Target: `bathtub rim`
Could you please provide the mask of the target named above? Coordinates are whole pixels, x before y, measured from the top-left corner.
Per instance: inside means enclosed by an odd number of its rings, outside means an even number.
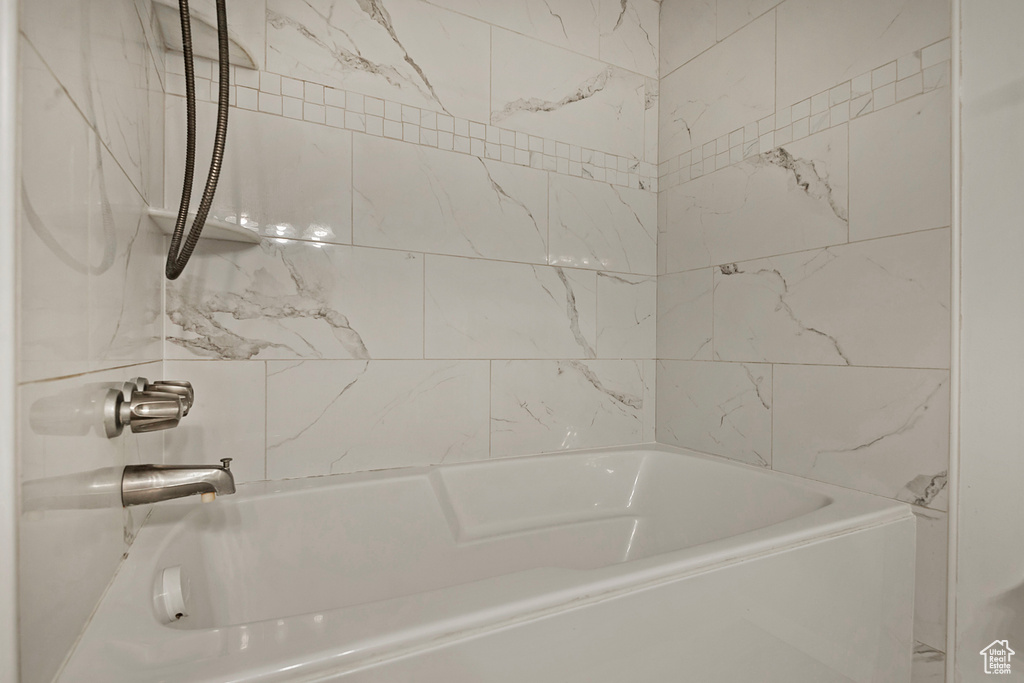
[[[234,502],[374,480],[423,475],[439,467],[476,466],[541,458],[639,452],[689,456],[725,467],[735,467],[827,496],[831,502],[811,512],[772,525],[690,547],[595,570],[554,572],[577,578],[589,572],[606,574],[597,580],[555,582],[540,594],[534,594],[531,579],[547,570],[534,570],[326,612],[347,612],[349,621],[359,621],[360,613],[389,607],[401,610],[404,601],[425,596],[427,618],[395,631],[354,639],[344,620],[324,636],[330,647],[276,648],[270,654],[242,664],[247,681],[314,681],[360,669],[422,650],[562,611],[675,582],[728,566],[913,518],[910,504],[661,443],[631,445],[524,455],[490,460],[387,469],[242,484]],[[166,640],[207,638],[226,648],[244,629],[271,625],[298,626],[309,614],[244,624],[197,629],[170,628],[156,622],[151,610],[140,610],[126,593],[148,583],[175,528],[202,507],[180,503],[154,508],[68,661],[68,672],[82,655],[89,661],[87,671],[116,681],[116,667],[105,673],[103,665],[112,666],[107,640],[130,632],[135,637],[130,643],[157,649]],[[224,666],[237,652],[202,668],[184,659],[171,664],[182,667],[182,680],[240,681],[238,666]],[[444,615],[443,602],[469,585],[484,593],[506,582],[500,601],[487,601]],[[93,628],[112,625],[113,629],[99,635]],[[279,678],[281,670],[292,670],[286,679]],[[212,677],[194,678],[204,671]],[[129,619],[116,617],[127,612]]]

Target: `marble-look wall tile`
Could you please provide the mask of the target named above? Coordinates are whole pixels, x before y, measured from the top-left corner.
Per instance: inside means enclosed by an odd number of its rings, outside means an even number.
[[[846,242],[848,235],[848,155],[846,126],[840,126],[758,155],[665,191],[666,223],[660,226],[659,250],[662,272],[673,272]]]
[[[223,457],[232,457],[231,467],[236,483],[241,483],[266,479],[265,454],[266,376],[264,362],[211,361],[205,360],[181,361],[169,360],[164,363],[162,377],[190,381],[195,391],[195,403],[189,414],[175,429],[167,431],[164,437],[164,463],[177,465],[210,463],[215,464]]]
[[[915,642],[911,673],[911,683],[945,683],[946,679],[945,675],[946,663],[945,653],[922,643]]]
[[[773,393],[772,365],[659,360],[657,375],[657,438],[659,442],[723,456],[763,467],[772,466],[772,415]]]
[[[550,235],[549,264],[554,265],[655,275],[657,263],[657,195],[647,191],[621,187],[568,176],[552,175],[550,179]]]
[[[644,133],[645,139],[644,160],[655,165],[659,162],[658,147],[659,105],[659,79],[649,78],[645,80],[645,96]],[[648,188],[641,185],[644,190]]]
[[[508,359],[553,358],[592,358],[596,356],[596,272],[428,255],[426,259],[425,294],[425,353],[427,358],[504,358]]]
[[[657,358],[680,360],[712,360],[713,314],[713,297],[714,277],[712,268],[659,276],[657,288]]]
[[[356,244],[465,256],[542,263],[547,261],[548,211],[548,176],[544,171],[357,134],[354,141],[354,240]]]
[[[478,121],[485,121],[488,113],[490,28],[481,22],[417,0],[375,0],[369,3],[353,0],[267,0],[267,68],[275,73],[316,82]]]
[[[721,266],[715,272],[714,346],[716,359],[739,361],[943,368],[949,365],[949,231],[942,229]]]
[[[19,258],[21,265],[19,319],[19,368],[22,381],[72,374],[159,358],[161,330],[161,238],[146,214],[146,202],[31,47],[22,40],[21,92],[23,116],[21,130],[21,177]]]
[[[244,220],[244,225],[268,236],[347,244],[351,242],[352,224],[352,136],[350,132],[232,107],[222,172],[210,216],[234,223]],[[171,96],[167,98],[165,205],[176,212],[180,199],[184,166],[186,114],[184,98]],[[217,106],[199,101],[197,105],[197,160],[212,148]],[[198,207],[204,188],[205,167],[198,162],[190,207]]]
[[[492,33],[490,124],[606,152],[641,159],[644,154],[645,77],[505,30],[494,29]]]
[[[659,3],[654,0],[599,0],[600,24],[600,60],[655,78],[658,74],[659,44]]]
[[[411,253],[281,240],[265,240],[258,248],[240,247],[234,243],[212,241],[198,249],[182,278],[167,284],[165,357],[183,359],[199,357],[229,360],[331,358],[422,358],[423,296],[423,256]]]
[[[644,382],[642,362],[626,360],[592,360],[532,361],[493,361],[491,371],[491,456],[495,457],[642,442],[644,431]]]
[[[771,12],[735,34],[731,39],[716,45],[662,79],[660,95],[659,159],[667,159],[711,141],[773,113],[775,106],[774,84],[775,76],[775,15]]]
[[[641,361],[643,381],[643,426],[642,443],[653,443],[657,441],[656,428],[656,394],[657,362],[654,358]]]
[[[493,0],[431,0],[432,4],[438,5],[524,35],[595,58],[599,57],[599,10],[597,2],[573,0],[506,0],[498,3]]]
[[[21,3],[20,29],[65,89],[77,108],[94,129],[134,186],[142,193],[158,184],[152,176],[155,170],[151,157],[159,151],[150,146],[152,128],[160,126],[160,120],[151,120],[149,115],[151,95],[162,88],[151,67],[151,54],[142,23],[133,0],[104,0],[70,3],[59,0],[32,0]]]
[[[949,371],[920,369],[776,365],[774,372],[774,469],[943,511],[947,504],[949,401]]]
[[[716,0],[717,16],[717,40],[723,40],[736,31],[771,9],[780,4],[783,0]]]
[[[151,54],[148,61],[149,79],[147,118],[147,127],[148,136],[146,140],[147,150],[146,159],[149,167],[142,172],[143,184],[142,193],[150,206],[162,206],[164,195],[164,169],[165,159],[164,150],[166,123],[165,110],[166,94],[161,80],[163,76],[162,66]]]
[[[890,0],[787,0],[778,7],[777,101],[780,107],[788,106],[944,38],[950,35],[950,0],[908,0],[897,3]]]
[[[917,527],[914,640],[942,652],[946,650],[947,564],[947,513],[919,507],[914,507]]]
[[[950,225],[951,205],[951,110],[949,89],[943,88],[856,119],[850,125],[850,240],[864,239]]]
[[[599,358],[628,358],[637,359],[654,358],[656,349],[657,278],[608,273],[597,273],[597,312],[596,353]]]
[[[482,459],[488,454],[488,363],[484,361],[420,361],[272,361],[267,363],[267,471],[270,479],[275,479]]]
[[[660,73],[662,77],[667,76],[678,68],[715,44],[716,0],[661,0],[660,24]]]
[[[19,411],[18,448],[20,463],[19,571],[19,629],[23,645],[20,662],[23,681],[51,681],[102,596],[133,539],[147,508],[123,509],[120,498],[120,478],[124,465],[160,461],[161,441],[160,434],[126,434],[116,439],[106,439],[102,424],[101,402],[107,391],[132,375],[158,375],[160,365],[155,363],[21,386],[18,393]]]

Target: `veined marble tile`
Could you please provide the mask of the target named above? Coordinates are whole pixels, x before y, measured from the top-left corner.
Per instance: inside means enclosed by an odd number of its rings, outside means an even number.
[[[655,165],[659,164],[658,147],[659,103],[659,80],[654,78],[646,78],[645,83],[645,104],[644,127],[645,143],[644,160]]]
[[[884,368],[775,365],[774,469],[941,510],[947,506],[949,373],[945,370]]]
[[[488,112],[490,28],[481,22],[417,0],[267,0],[267,66],[273,72],[478,121],[485,121]]]
[[[266,480],[265,424],[262,416],[266,416],[266,371],[264,362],[194,360],[190,361],[167,360],[164,364],[162,377],[190,381],[195,391],[195,406],[175,429],[167,431],[164,437],[164,464],[216,463],[220,457],[232,457],[231,469],[237,483]]]
[[[715,358],[738,361],[943,368],[949,365],[949,305],[950,251],[948,230],[943,229],[722,266],[715,270]]]
[[[21,150],[22,154],[19,228],[20,292],[19,325],[19,378],[24,381],[72,374],[160,358],[161,317],[162,239],[146,215],[145,201],[31,48],[22,40],[21,91]]]
[[[641,361],[643,379],[644,383],[643,396],[643,428],[642,443],[652,443],[656,441],[656,388],[657,362],[654,358]]]
[[[597,339],[596,350],[598,358],[631,358],[635,359],[654,358],[656,351],[657,278],[653,277],[637,276],[598,272],[597,277]]]
[[[18,391],[19,414],[18,449],[20,468],[19,560],[20,633],[32,646],[22,648],[21,669],[24,680],[51,681],[104,593],[132,541],[147,507],[126,510],[121,506],[120,485],[123,466],[141,462],[160,462],[161,442],[159,435],[126,433],[114,440],[103,434],[101,402],[107,391],[132,375],[159,375],[159,362],[57,380],[22,385]]]
[[[655,275],[657,264],[657,195],[649,191],[626,188],[579,178],[553,174],[550,178],[550,240],[549,263],[553,265]]]
[[[426,259],[425,334],[425,352],[427,358],[595,358],[596,324],[596,272],[428,255]]]
[[[676,69],[715,44],[716,0],[661,0],[660,23],[660,75],[666,77]]]
[[[764,467],[772,466],[772,412],[773,396],[772,365],[660,360],[657,365],[657,441],[726,457]]]
[[[914,620],[914,640],[941,651],[946,650],[947,564],[947,513],[919,507],[914,507],[917,526],[915,599]]]
[[[201,244],[181,279],[167,284],[166,296],[167,322],[166,357],[184,359],[199,357],[229,360],[331,358],[422,358],[422,301],[423,256],[410,253],[281,240],[266,240],[258,247],[239,247],[235,243],[210,241],[205,247]]]
[[[233,223],[244,221],[244,225],[268,236],[347,244],[351,242],[352,208],[352,136],[350,132],[232,107],[222,172],[210,216]],[[186,116],[184,98],[170,95],[167,99],[165,205],[176,212],[180,200],[184,165]],[[217,105],[200,101],[197,105],[197,160],[212,149]],[[205,166],[198,162],[190,207],[198,207],[204,188]]]
[[[864,239],[950,225],[951,186],[950,91],[943,88],[856,119],[850,125],[850,239]]]
[[[781,3],[783,0],[716,0],[717,8],[717,34],[718,40],[723,40],[734,32]]]
[[[911,683],[945,683],[946,679],[945,674],[946,663],[945,653],[915,641],[912,664]]]
[[[595,58],[599,57],[599,9],[596,1],[562,0],[505,0],[498,2],[491,0],[430,0],[433,4],[438,5],[527,36]]]
[[[789,0],[780,5],[778,12],[777,98],[780,108],[793,104],[950,35],[950,0],[907,0],[897,3],[887,0]]]
[[[149,176],[153,171],[150,127],[160,125],[160,121],[151,121],[149,115],[151,93],[161,91],[159,80],[151,81],[155,74],[150,68],[150,53],[144,29],[133,2],[122,0],[68,3],[61,0],[32,0],[21,4],[20,29],[68,93],[78,109],[94,129],[137,189],[144,193],[154,184]]]
[[[295,362],[273,361],[267,363],[267,468],[269,479],[273,479],[482,459],[488,457],[488,363],[484,361],[315,361]]]
[[[658,76],[659,44],[659,3],[654,0],[599,0],[600,24],[600,60],[655,78]]]
[[[641,159],[644,154],[645,79],[641,75],[504,30],[494,28],[492,35],[490,122],[495,125],[615,154]]]
[[[642,442],[644,422],[644,386],[642,362],[626,360],[526,360],[492,361],[491,374],[491,456],[495,457]]]
[[[463,256],[476,256],[505,260],[545,263],[547,258],[548,213],[548,176],[544,171],[359,134],[355,137],[354,212],[354,241],[358,244]]]
[[[727,40],[713,47],[662,78],[660,95],[659,158],[668,159],[733,131],[773,113],[775,108],[774,82],[775,14],[769,14],[752,23]]]
[[[164,187],[164,165],[165,161],[164,146],[166,128],[165,107],[166,95],[160,79],[162,75],[162,68],[151,54],[148,60],[149,84],[147,117],[148,121],[147,161],[149,165],[142,175],[145,185],[142,189],[142,193],[150,206],[159,206],[163,205]]]
[[[713,312],[713,296],[714,276],[711,268],[659,276],[657,290],[657,358],[681,360],[712,360]]]
[[[840,126],[771,150],[665,191],[666,221],[660,228],[659,247],[663,272],[675,272],[740,260],[847,242],[848,231],[848,191],[847,128]]]

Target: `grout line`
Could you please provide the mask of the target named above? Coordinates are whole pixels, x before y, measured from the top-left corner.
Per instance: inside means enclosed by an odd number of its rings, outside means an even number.
[[[762,136],[769,134],[760,132],[760,126],[766,119],[773,118],[770,130],[774,147],[779,147],[843,125],[882,110],[949,86],[950,59],[941,60],[900,81],[897,73],[894,80],[871,88],[868,93],[855,97],[851,84],[862,78],[873,79],[873,73],[891,66],[895,73],[899,61],[909,56],[917,56],[929,48],[941,45],[950,39],[945,38],[902,56],[785,107],[780,107],[777,98],[777,56],[778,48],[776,44],[776,90],[773,94],[773,112],[717,138],[703,142],[666,159],[658,158],[658,189],[667,189],[685,184],[721,169],[741,163],[754,156],[769,151],[759,149]],[[740,132],[744,133],[739,160],[730,158],[727,163],[717,163],[715,154],[704,158],[702,148]],[[797,120],[809,125],[812,119],[827,120],[827,124],[805,134],[794,134],[792,120],[786,119],[785,125],[779,125],[780,113],[808,103],[808,115]],[[901,98],[895,88],[897,83],[924,76],[925,69],[935,69],[940,78],[926,88],[924,82],[920,82],[921,91]],[[850,83],[851,91],[847,99],[832,105],[832,91]],[[818,98],[824,98],[825,107],[823,112],[811,114],[809,104]],[[847,107],[846,114],[833,124],[831,113],[836,107]],[[891,100],[879,106],[883,91],[892,88]],[[870,97],[870,104],[859,110],[854,110],[855,102]],[[757,139],[747,139],[746,130],[757,130]]]
[[[919,230],[911,230],[907,232],[898,232],[894,234],[884,234],[876,238],[866,238],[849,242],[837,242],[836,244],[819,247],[813,247],[796,251],[784,252],[751,258],[699,266],[695,268],[687,268],[683,270],[671,270],[667,272],[658,273],[658,276],[679,274],[685,272],[695,272],[699,270],[716,269],[726,265],[755,262],[773,258],[781,258],[785,256],[792,256],[856,245],[860,245],[870,242],[877,242],[881,240],[890,240],[907,237],[924,232],[935,232],[949,229],[949,225],[943,225],[939,227],[924,227]]]
[[[685,66],[715,48],[718,44],[722,43],[749,26],[769,13],[775,11],[778,6],[782,4],[782,0],[778,0],[777,4],[748,21],[737,28],[726,36],[720,39],[717,37],[718,33],[718,23],[717,2],[715,8],[715,42],[683,63],[677,66],[663,76],[660,72],[660,58],[659,61],[659,80],[670,76],[684,66]],[[776,24],[776,35],[777,33],[777,22]],[[663,0],[658,0],[659,4]],[[659,27],[660,25],[660,15],[659,17]]]
[[[314,244],[324,247],[370,250],[406,254],[414,254],[475,261],[481,261],[538,267],[558,268],[581,273],[598,273],[645,279],[657,278],[657,273],[638,273],[625,271],[593,268],[561,264],[552,264],[541,261],[534,262],[502,259],[494,257],[473,256],[425,251],[418,251],[396,247],[332,242],[291,237],[282,237],[271,235],[260,235],[263,239],[284,245],[285,243]],[[697,268],[691,270],[699,270],[704,268]]]
[[[28,380],[20,381],[16,384],[19,388],[31,385],[35,385],[61,381],[81,377],[86,377],[92,375],[126,369],[168,360],[177,360],[175,359],[158,358],[156,359],[134,361],[126,364],[99,368],[80,372],[61,375],[51,376]]]
[[[269,479],[270,462],[267,462],[268,454],[267,444],[270,442],[270,435],[267,426],[270,422],[270,364],[265,359],[263,362],[263,480]]]
[[[815,252],[878,241],[898,238],[950,229],[950,226],[941,226],[939,227],[927,228],[889,235],[884,235],[845,242],[838,242],[833,244],[807,248],[794,251],[776,253],[752,258],[728,261],[681,270],[676,270],[658,274],[662,276],[696,272],[707,269],[718,269],[725,265],[751,263],[763,260],[807,253]]]
[[[949,368],[916,366],[849,365],[802,362],[800,363],[768,360],[729,360],[721,359],[711,360],[668,358],[614,357],[596,357],[558,355],[543,357],[494,357],[490,356],[464,357],[435,356],[424,358],[412,357],[400,358],[384,357],[371,359],[375,363],[387,362],[394,363],[412,363],[424,361],[473,361],[526,362],[593,361],[631,363],[650,361],[673,363],[689,363],[755,365],[769,365],[787,367],[810,367],[831,368],[847,370],[860,369],[898,370],[932,372],[950,372]],[[321,357],[313,358],[300,357],[283,359],[243,359],[204,358],[193,357],[189,358],[167,358],[168,362],[205,363],[246,363],[253,362],[330,363],[341,362],[364,363],[368,360],[348,357],[328,358]],[[133,365],[111,368],[62,377],[56,377],[30,381],[23,384],[36,384],[66,379],[81,376],[159,362],[157,359],[137,363]]]
[[[119,158],[112,151],[104,138],[97,129],[98,121],[94,124],[79,105],[78,101],[73,97],[68,89],[26,34],[22,31],[18,34],[26,42],[57,85],[76,112],[80,115],[91,135],[95,136],[97,140],[109,156],[144,204],[148,204],[148,200],[143,191],[136,183],[132,176],[126,171]],[[102,166],[102,157],[96,161]],[[139,172],[141,182],[142,169],[140,165]]]
[[[786,367],[812,367],[846,369],[869,369],[919,371],[930,372],[950,372],[950,368],[917,366],[903,366],[893,365],[889,366],[860,364],[855,365],[778,361],[765,359],[755,360],[720,359],[708,360],[692,359],[660,358],[660,362],[721,364],[726,363],[744,365],[774,365]]]
[[[804,474],[772,468],[765,468],[747,460],[742,460],[737,457],[722,455],[690,446],[672,443],[664,443],[666,445],[691,451],[701,454],[723,459],[733,463],[739,463],[763,471],[767,469],[789,476],[797,477],[804,480],[810,481],[864,494],[872,495],[908,505],[912,508],[926,510],[930,512],[949,515],[948,510],[932,507],[912,504],[890,495],[874,493],[855,488],[848,485],[811,477]]]
[[[520,146],[514,130],[450,115],[434,110],[367,95],[361,97],[373,101],[375,112],[353,112],[348,110],[348,95],[357,93],[314,81],[308,81],[268,71],[247,71],[252,73],[253,85],[234,84],[233,88],[242,88],[241,93],[252,93],[251,106],[240,106],[236,97],[234,108],[335,128],[346,129],[404,142],[542,170],[553,170],[561,174],[590,179],[640,190],[657,191],[657,162],[645,159],[646,148],[642,143],[637,155],[613,153],[518,131],[526,142],[531,137],[542,140],[541,151],[531,150],[528,142]],[[268,103],[280,103],[286,96],[278,92],[258,89],[265,82],[280,82],[282,78],[315,85],[338,96],[335,101],[345,100],[345,107],[305,99],[305,87],[302,100],[331,111],[337,110],[339,116],[330,123],[297,118],[261,109],[259,101],[262,94]],[[472,144],[465,150],[457,149],[446,141],[423,142],[422,115],[427,112],[457,124],[456,129],[467,130],[478,128],[483,131],[483,137],[469,137],[484,144],[479,155],[472,152]],[[486,149],[486,141],[499,139],[503,131],[513,135],[509,158],[495,150],[492,154]],[[197,100],[212,103],[212,87],[202,87],[203,78],[196,78],[200,85]],[[177,74],[168,74],[168,95],[182,98],[181,84],[172,85],[169,80],[182,78]],[[568,156],[544,153],[545,143],[550,143],[551,148],[566,147]],[[410,122],[388,114],[392,107],[396,112],[409,111],[414,114]],[[347,114],[353,114],[361,121],[358,125],[350,123]],[[391,134],[384,129],[395,123],[400,127]],[[366,132],[370,119],[375,119],[371,132]],[[451,138],[453,131],[437,129]],[[406,132],[419,142],[408,141]],[[517,161],[515,152],[523,152]],[[572,163],[560,164],[567,159]]]
[[[768,469],[775,470],[774,449],[774,436],[775,408],[776,404],[775,399],[775,394],[776,386],[774,374],[775,363],[770,365],[771,387],[772,391],[771,396],[770,421],[770,434],[769,465]]]

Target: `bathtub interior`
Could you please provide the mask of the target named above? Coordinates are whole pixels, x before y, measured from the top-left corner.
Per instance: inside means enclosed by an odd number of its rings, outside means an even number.
[[[831,497],[749,468],[659,452],[627,452],[529,457],[360,476],[323,477],[298,491],[284,486],[276,492],[239,496],[196,509],[172,529],[155,566],[157,575],[166,567],[180,565],[190,585],[189,615],[170,626],[179,629],[208,629],[352,607],[532,571],[554,570],[583,572],[639,560],[768,527],[830,505]]]

